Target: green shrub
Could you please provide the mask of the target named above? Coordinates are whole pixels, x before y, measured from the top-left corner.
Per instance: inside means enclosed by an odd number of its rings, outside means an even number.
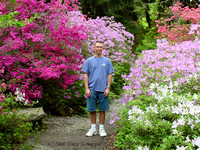
[[[37,129],[33,131],[32,128],[32,124],[33,123],[29,122],[29,119],[23,115],[16,115],[18,114],[14,111],[10,111],[3,114],[0,117],[0,149],[4,149],[6,150],[13,149],[17,150],[18,149],[30,149],[31,144],[26,143],[29,137],[34,136],[35,136],[40,132],[37,132],[38,127],[34,128]]]
[[[82,80],[76,80],[70,87],[69,85],[67,89],[62,89],[56,82],[52,81],[39,81],[43,86],[43,91],[42,93],[43,95],[41,99],[39,99],[39,103],[36,105],[34,106],[43,106],[45,112],[52,115],[59,115],[64,116],[68,115],[68,116],[77,114],[81,115],[86,113],[85,112],[86,102],[85,103],[86,98],[84,96],[85,91],[84,87],[82,87],[84,84]],[[82,86],[79,85],[81,84]]]
[[[120,63],[115,65],[114,64],[114,68],[115,72],[113,76],[113,79],[111,87],[112,87],[111,90],[110,99],[117,98],[119,98],[121,95],[123,91],[122,88],[124,86],[125,82],[123,78],[122,79],[122,75],[128,75],[130,72],[130,67],[131,67],[130,63],[126,62],[121,63],[123,62]]]
[[[36,124],[33,131],[33,124],[29,121],[29,117],[22,115],[17,114],[17,111],[22,108],[28,106],[24,106],[22,101],[21,103],[21,101],[16,102],[15,99],[16,97],[7,91],[6,87],[9,85],[5,84],[3,80],[0,80],[0,88],[1,94],[0,94],[3,98],[0,103],[0,108],[1,106],[0,113],[0,149],[10,150],[11,149],[16,149],[14,150],[21,149],[30,149],[31,144],[28,143],[29,136],[30,137],[35,137],[35,138],[39,135],[40,131],[39,130],[39,126]],[[37,141],[36,139],[35,144]]]

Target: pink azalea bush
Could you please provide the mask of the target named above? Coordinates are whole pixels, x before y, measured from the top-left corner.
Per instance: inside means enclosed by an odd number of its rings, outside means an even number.
[[[113,17],[105,17],[93,19],[88,18],[79,11],[72,11],[68,13],[70,18],[69,23],[70,26],[79,25],[83,25],[86,31],[88,31],[87,34],[89,40],[85,40],[82,44],[79,50],[82,57],[83,58],[81,62],[80,67],[82,67],[86,59],[94,55],[94,51],[93,47],[96,41],[103,41],[105,46],[103,53],[106,57],[110,58],[116,71],[114,77],[113,76],[112,91],[110,97],[119,97],[122,91],[121,88],[124,82],[121,76],[122,73],[127,74],[129,73],[130,63],[134,56],[131,53],[131,46],[133,43],[134,36],[125,30],[125,27],[121,24],[115,22]],[[71,86],[70,89],[66,89],[62,99],[71,103],[77,101],[84,102],[82,109],[85,110],[85,101],[86,99],[84,87],[83,76],[81,70],[76,70],[79,75],[79,80],[75,81]],[[75,113],[80,105],[76,107],[70,108],[71,112]]]
[[[194,41],[186,41],[179,44],[171,45],[167,41],[163,39],[158,41],[158,50],[147,50],[142,52],[140,57],[135,61],[136,65],[131,68],[131,72],[128,76],[124,75],[123,76],[127,81],[127,85],[122,88],[129,91],[122,100],[123,104],[134,99],[134,97],[143,94],[147,94],[151,95],[151,90],[149,90],[150,84],[153,82],[163,82],[167,78],[171,78],[174,80],[180,81],[180,77],[191,75],[189,74],[197,73],[200,69],[198,65],[200,58],[200,42],[198,38]]]
[[[1,15],[0,18],[0,28],[8,27],[14,25],[14,26],[23,27],[33,20],[35,17],[36,16],[29,18],[31,19],[26,19],[26,21],[19,21],[15,19],[14,18],[14,14],[15,14],[19,13],[16,11],[14,12],[9,13],[6,15]],[[6,86],[5,79],[2,78],[0,81],[1,86],[0,87],[0,115],[1,115],[3,111],[4,114],[6,110],[7,111],[8,107],[10,109],[12,109],[10,104],[12,103],[12,94],[6,94],[7,84]],[[0,73],[1,77],[3,77],[2,74],[4,74],[4,68],[1,68]],[[28,101],[29,100],[25,101],[28,102]],[[21,102],[24,103],[24,101]]]
[[[126,31],[124,26],[120,23],[118,23],[114,21],[114,17],[101,17],[103,18],[98,17],[95,19],[89,19],[87,20],[85,16],[79,11],[71,11],[73,12],[69,12],[70,19],[70,23],[73,27],[74,24],[80,25],[84,25],[89,32],[88,36],[89,40],[84,41],[81,47],[80,51],[83,58],[81,67],[84,63],[86,59],[93,55],[94,55],[94,48],[93,48],[96,41],[103,41],[104,43],[104,48],[103,55],[111,59],[112,62],[115,70],[115,74],[113,77],[113,81],[112,85],[113,85],[112,91],[114,91],[117,95],[115,96],[119,96],[121,92],[121,88],[124,82],[122,78],[121,79],[121,74],[129,74],[130,62],[134,59],[134,55],[131,54],[131,47],[134,43],[133,44],[134,37],[132,34]],[[80,80],[82,80],[84,75],[80,75]],[[83,85],[83,82],[79,84]]]
[[[200,9],[200,5],[196,8],[191,8],[190,10],[189,6],[183,7],[181,3],[180,4],[179,2],[174,5],[170,7],[172,14],[173,15],[169,18],[165,19],[161,18],[161,20],[157,20],[156,22],[157,22],[158,31],[160,34],[159,38],[166,38],[170,41],[173,42],[177,42],[179,43],[183,41],[194,40],[197,35],[199,38],[199,32],[200,28],[198,24],[200,24],[200,12],[199,14]],[[196,30],[188,34],[191,28],[191,26],[194,27],[195,25]]]
[[[0,82],[1,86],[0,84],[0,116],[3,109],[2,103],[4,100],[6,96],[4,96],[6,95],[2,93],[6,90],[5,82],[4,84],[4,82]]]
[[[10,4],[10,2],[1,2],[0,11],[3,15],[15,11],[20,12],[13,17],[21,21],[34,16],[35,12],[38,16],[32,22],[23,27],[10,26],[0,29],[0,33],[5,36],[1,36],[0,55],[0,69],[4,69],[5,71],[0,73],[0,77],[5,79],[8,84],[8,89],[15,92],[18,87],[22,93],[25,93],[25,98],[29,100],[30,104],[33,99],[41,98],[43,88],[39,81],[46,80],[51,80],[59,83],[61,87],[65,88],[69,85],[73,84],[78,78],[76,71],[80,69],[81,58],[80,52],[76,49],[80,48],[82,41],[88,38],[85,33],[83,24],[79,26],[77,25],[69,26],[68,24],[69,18],[66,12],[77,10],[78,6],[74,3],[78,1],[66,1],[62,6],[61,2],[53,0],[51,3],[47,4],[42,1],[30,0],[32,1],[24,0],[17,0],[16,3]]]
[[[60,1],[53,1],[47,5],[44,1],[37,2],[36,0],[26,1],[17,0],[16,3],[2,2],[1,5],[1,13],[4,15],[16,11],[20,13],[14,14],[14,18],[26,24],[25,26],[18,26],[14,24],[10,26],[2,28],[0,31],[3,35],[0,50],[1,55],[0,64],[0,68],[5,69],[4,73],[0,74],[1,78],[5,78],[8,85],[8,90],[23,95],[24,102],[30,101],[29,103],[38,99],[41,99],[42,105],[59,107],[59,111],[65,111],[67,105],[73,113],[78,106],[82,107],[85,103],[84,99],[83,77],[80,71],[86,59],[94,54],[93,47],[95,41],[100,40],[105,43],[105,48],[104,55],[110,58],[114,65],[116,72],[114,82],[114,88],[119,83],[122,85],[114,91],[119,94],[120,88],[123,84],[123,79],[121,78],[121,74],[129,74],[130,60],[134,57],[131,54],[131,45],[133,45],[134,36],[128,32],[126,32],[123,25],[115,22],[113,17],[106,17],[86,20],[86,17],[78,11],[77,1],[65,1],[64,5],[61,5]],[[72,103],[76,103],[77,107],[75,107],[71,108]],[[27,21],[30,18],[32,22]]]
[[[120,23],[118,21],[118,23],[114,21],[114,17],[101,17],[103,18],[97,17],[96,19],[92,19],[86,20],[85,16],[78,11],[71,11],[73,12],[69,12],[70,20],[71,25],[77,24],[78,25],[84,25],[89,31],[89,35],[88,33],[89,40],[85,41],[81,48],[82,56],[83,54],[84,59],[86,59],[94,54],[94,48],[93,48],[96,41],[103,41],[104,43],[104,48],[103,55],[112,59],[116,62],[128,62],[128,61],[131,56],[127,56],[127,54],[131,54],[131,47],[133,44],[134,36],[130,33],[126,31],[124,26]]]

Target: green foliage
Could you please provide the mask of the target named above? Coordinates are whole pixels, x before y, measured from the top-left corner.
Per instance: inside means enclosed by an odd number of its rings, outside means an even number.
[[[112,87],[111,92],[110,98],[112,99],[113,98],[119,98],[121,95],[123,91],[122,88],[124,86],[125,82],[123,78],[121,76],[125,74],[126,75],[128,75],[130,72],[130,63],[126,62],[128,63],[122,62],[124,63],[119,63],[118,65],[114,65],[114,68],[115,72],[113,76],[113,79],[111,87]]]
[[[23,105],[19,105],[15,100],[15,96],[10,93],[8,94],[7,94],[4,100],[2,100],[4,101],[0,103],[0,105],[4,107],[4,111],[6,108],[6,110],[10,110],[21,106]]]
[[[60,116],[73,115],[77,114],[81,115],[85,114],[85,108],[86,104],[84,96],[85,91],[83,86],[84,84],[82,80],[78,80],[73,83],[73,85],[67,87],[69,88],[65,89],[60,88],[60,85],[56,82],[48,80],[44,81],[38,81],[39,83],[43,85],[44,89],[43,90],[43,95],[38,104],[34,106],[43,106],[45,112],[49,114],[49,113],[53,115],[62,115]]]
[[[31,19],[27,19],[24,21],[20,21],[16,19],[14,19],[14,15],[18,14],[20,13],[16,11],[14,12],[8,13],[8,15],[0,15],[0,28],[8,27],[13,25],[14,26],[18,27],[22,27],[26,25],[27,23],[31,23],[37,16],[37,14],[34,14],[34,17],[29,18]]]
[[[155,27],[150,28],[152,29],[147,29],[146,33],[144,33],[144,34],[141,41],[140,42],[137,46],[138,47],[135,47],[134,53],[137,52],[142,52],[144,50],[149,50],[156,49],[157,45],[157,43],[155,39],[156,31]]]
[[[29,121],[28,117],[27,117],[23,115],[17,115],[17,112],[13,111],[8,111],[6,112],[0,116],[0,149],[23,149],[31,149],[31,144],[30,144],[25,141],[29,140],[27,139],[34,136],[35,137],[39,134],[38,127],[35,128],[35,130],[32,130],[32,123],[30,122]]]
[[[2,92],[0,95],[6,96],[5,97],[1,103],[0,101],[0,105],[2,108],[0,111],[0,149],[6,149],[4,150],[15,149],[31,149],[31,144],[26,141],[30,138],[28,137],[33,137],[36,139],[39,134],[40,134],[39,127],[40,126],[36,125],[33,131],[33,124],[29,121],[29,117],[24,114],[22,115],[17,114],[19,108],[23,108],[25,106],[21,103],[15,101],[15,96],[10,93],[9,91],[9,93],[5,90],[8,85],[4,84],[3,86],[4,81],[0,79],[0,91]]]
[[[197,78],[197,76],[191,76],[181,85],[183,86],[177,87],[176,92],[177,94],[190,93],[192,94],[190,95],[194,95],[194,94],[199,92],[200,90],[200,78]],[[200,76],[200,72],[198,72],[198,76]]]

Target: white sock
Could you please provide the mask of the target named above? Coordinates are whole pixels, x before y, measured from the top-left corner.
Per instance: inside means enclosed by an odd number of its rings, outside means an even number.
[[[100,124],[99,127],[100,129],[104,129],[104,124]]]
[[[96,124],[91,124],[91,128],[96,128]]]

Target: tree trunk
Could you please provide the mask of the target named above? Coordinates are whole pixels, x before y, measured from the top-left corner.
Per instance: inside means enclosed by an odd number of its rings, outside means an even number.
[[[145,10],[146,20],[148,24],[148,28],[152,27],[151,26],[151,21],[150,16],[148,12],[149,11],[149,7],[148,4],[145,4],[146,6]]]

